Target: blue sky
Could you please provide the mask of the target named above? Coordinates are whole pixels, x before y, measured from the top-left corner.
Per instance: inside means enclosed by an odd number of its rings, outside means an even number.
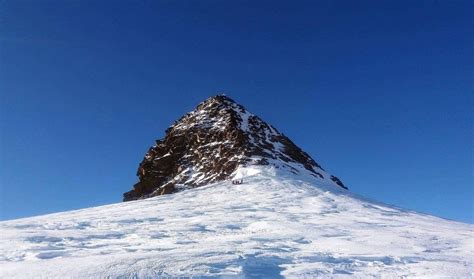
[[[121,1],[1,1],[0,6],[0,68],[1,182],[0,219],[4,220],[118,202],[136,181],[136,169],[145,152],[173,121],[211,95],[224,92],[286,134],[327,170],[341,178],[352,191],[383,202],[455,220],[473,223],[472,72],[471,1]]]

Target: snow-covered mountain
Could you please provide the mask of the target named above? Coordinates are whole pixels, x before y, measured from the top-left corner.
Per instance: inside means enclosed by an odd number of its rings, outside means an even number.
[[[289,278],[399,278],[428,277],[471,278],[474,271],[473,253],[474,225],[455,222],[386,205],[365,199],[350,192],[338,178],[329,174],[307,154],[276,129],[225,96],[216,96],[205,101],[172,125],[166,132],[166,136],[149,149],[138,169],[139,182],[123,198],[128,202],[16,220],[0,222],[0,278],[158,278],[162,277]],[[236,180],[242,180],[243,184],[234,184]]]
[[[473,271],[473,225],[454,222],[385,205],[360,198],[332,184],[309,175],[296,175],[268,166],[253,166],[238,169],[235,175],[244,179],[244,184],[234,185],[228,180],[193,189],[147,199],[11,221],[0,222],[0,278],[157,278],[169,276],[194,276],[198,278],[220,277],[229,278],[372,278],[415,278],[470,278]]]
[[[156,144],[149,149],[139,167],[137,171],[139,182],[134,185],[134,189],[124,194],[124,201],[140,199],[176,192],[188,188],[192,188],[232,178],[238,166],[263,165],[268,165],[287,170],[295,174],[302,173],[307,173],[322,180],[328,180],[341,187],[346,188],[342,182],[336,177],[328,174],[306,153],[298,147],[288,138],[274,127],[268,124],[255,115],[247,111],[244,107],[225,95],[217,95],[206,100],[198,105],[196,109],[186,114],[167,129],[164,139],[156,140]]]

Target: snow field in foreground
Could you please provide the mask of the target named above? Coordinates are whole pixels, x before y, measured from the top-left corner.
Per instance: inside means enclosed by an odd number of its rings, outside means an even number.
[[[15,220],[0,222],[0,277],[5,278],[76,278],[130,277],[189,276],[239,278],[325,277],[329,278],[412,277],[470,278],[474,268],[473,238],[474,226],[417,213],[369,201],[309,177],[290,176],[260,167],[239,169],[235,177],[244,178],[244,184],[234,186],[230,181],[149,199]]]

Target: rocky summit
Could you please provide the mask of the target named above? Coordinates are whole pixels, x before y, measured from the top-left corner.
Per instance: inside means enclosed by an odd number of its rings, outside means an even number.
[[[283,134],[274,127],[268,124],[255,115],[247,111],[244,107],[225,95],[219,95],[210,98],[199,104],[196,109],[186,114],[167,129],[164,139],[156,140],[156,144],[149,148],[138,168],[137,175],[140,181],[134,185],[131,191],[124,193],[124,202],[177,192],[188,188],[192,188],[215,182],[233,179],[239,166],[260,165],[268,165],[297,174],[304,172],[318,179],[330,181],[339,187],[346,188],[340,179],[325,172],[321,166]]]

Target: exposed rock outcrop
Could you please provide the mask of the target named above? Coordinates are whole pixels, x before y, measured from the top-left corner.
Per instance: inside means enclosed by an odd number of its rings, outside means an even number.
[[[196,109],[186,114],[167,129],[164,139],[156,140],[156,144],[149,149],[139,167],[137,173],[140,181],[134,185],[132,190],[124,194],[124,201],[128,201],[176,192],[182,189],[195,187],[214,182],[230,179],[237,167],[241,165],[272,165],[278,168],[284,168],[296,174],[303,169],[312,175],[321,179],[329,179],[341,187],[347,189],[338,178],[328,175],[311,157],[275,128],[249,112],[243,107],[224,95],[219,95],[210,98],[198,105]]]

